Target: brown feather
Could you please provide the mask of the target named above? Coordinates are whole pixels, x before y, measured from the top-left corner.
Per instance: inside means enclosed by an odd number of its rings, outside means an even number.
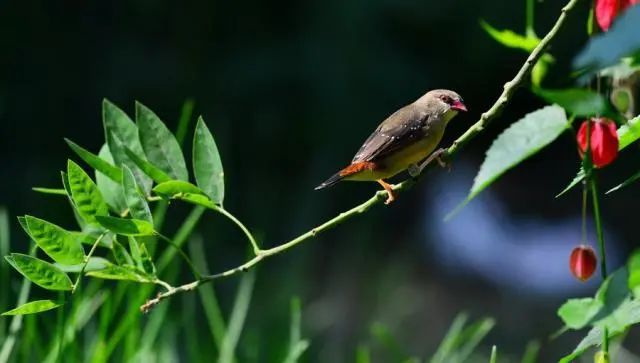
[[[357,162],[350,165],[340,171],[339,174],[342,178],[343,177],[355,174],[365,170],[375,170],[377,166],[374,162],[368,162],[364,161],[366,162]]]

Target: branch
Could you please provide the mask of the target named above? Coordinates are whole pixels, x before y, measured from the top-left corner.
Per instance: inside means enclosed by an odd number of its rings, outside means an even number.
[[[155,305],[168,298],[180,293],[193,290],[202,284],[206,283],[218,278],[227,277],[246,271],[260,262],[267,257],[278,254],[293,247],[358,215],[366,212],[371,208],[385,200],[386,192],[380,191],[363,203],[333,218],[321,225],[281,245],[266,250],[256,249],[256,244],[252,243],[255,250],[255,255],[252,259],[237,267],[217,274],[204,276],[199,280],[173,288],[166,292],[158,294],[156,298],[150,300],[141,307],[141,311],[147,312]],[[515,90],[524,83],[528,75],[551,41],[562,27],[568,14],[580,0],[570,0],[562,9],[557,21],[532,52],[513,79],[505,84],[503,91],[491,108],[481,115],[480,119],[474,124],[448,148],[444,156],[451,157],[458,153],[462,147],[476,136],[494,119],[498,116],[510,100]],[[394,186],[394,192],[403,192],[415,184],[415,179],[409,179]]]

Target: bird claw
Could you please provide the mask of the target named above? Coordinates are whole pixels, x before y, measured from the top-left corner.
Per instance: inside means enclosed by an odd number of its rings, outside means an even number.
[[[443,159],[442,155],[447,153],[447,149],[441,148],[432,153],[420,166],[416,166],[418,170],[418,176],[434,159],[438,163],[441,168],[446,168],[450,171],[451,170],[450,163],[444,160]],[[416,172],[415,167],[413,172]]]
[[[388,196],[384,203],[385,205],[389,205],[390,204],[394,201],[395,201],[396,197],[395,198],[395,193],[388,191],[387,190],[387,194]]]

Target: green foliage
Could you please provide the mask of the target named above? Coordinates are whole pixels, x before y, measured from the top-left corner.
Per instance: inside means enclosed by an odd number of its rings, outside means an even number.
[[[72,199],[80,216],[88,223],[93,224],[97,224],[96,216],[104,216],[108,215],[108,207],[96,185],[82,168],[69,159],[68,164],[67,177]]]
[[[197,121],[193,144],[193,165],[195,177],[198,185],[215,203],[222,205],[224,198],[224,174],[221,160],[214,138],[201,117]]]
[[[39,313],[51,310],[56,308],[62,306],[62,304],[52,300],[38,300],[26,303],[20,306],[8,311],[1,314],[2,316],[17,315],[23,315]]]
[[[99,224],[106,229],[116,234],[128,236],[151,236],[155,234],[155,231],[153,225],[147,221],[136,219],[129,219],[106,216],[97,216],[96,219]]]
[[[485,31],[495,40],[499,43],[507,47],[523,50],[529,53],[540,43],[540,39],[535,36],[524,36],[507,29],[505,30],[498,30],[485,21],[481,19],[480,24]]]
[[[107,267],[101,270],[87,272],[87,275],[103,279],[114,280],[121,280],[138,282],[143,283],[155,283],[155,278],[151,275],[139,270],[132,266],[121,266],[110,264]]]
[[[70,140],[69,139],[65,139],[66,142],[75,153],[83,159],[86,163],[97,171],[103,174],[108,177],[112,180],[119,183],[122,179],[122,173],[121,169],[114,166],[98,155],[96,155],[81,147]]]
[[[460,314],[455,319],[430,362],[432,363],[451,362],[461,362],[466,360],[477,346],[493,327],[495,323],[493,319],[485,318],[470,325],[466,325],[468,318],[467,314]]]
[[[604,114],[608,114],[612,112],[607,102],[603,96],[593,91],[578,88],[568,89],[548,89],[534,88],[533,91],[550,104],[556,104],[565,109],[568,114],[575,116],[591,116]]]
[[[467,200],[468,202],[490,185],[508,170],[514,167],[546,146],[556,139],[569,126],[564,110],[558,106],[548,106],[527,115],[513,124],[496,138],[487,152],[486,157],[475,179]]]
[[[561,362],[567,363],[575,359],[589,348],[598,344],[602,341],[604,330],[608,331],[608,336],[613,337],[621,334],[633,325],[640,324],[640,300],[636,293],[638,274],[640,270],[640,259],[637,253],[631,257],[627,266],[616,271],[605,280],[596,293],[594,298],[571,299],[560,307],[558,314],[568,329],[578,330],[590,325],[591,329],[570,355],[563,358]]]
[[[11,266],[12,266],[25,277],[34,283],[48,290],[64,291],[71,290],[73,284],[67,274],[54,265],[42,260],[23,254],[13,253],[9,256],[4,256]]]
[[[159,184],[152,189],[155,193],[164,197],[171,198],[179,195],[192,194],[197,194],[201,195],[206,196],[205,192],[196,186],[188,182],[184,181],[176,180],[172,180]]]
[[[134,218],[146,221],[153,225],[152,215],[146,199],[138,187],[133,174],[128,167],[124,166],[123,169],[124,170],[122,182],[122,187],[127,207],[128,207],[130,215]]]
[[[124,212],[127,208],[124,198],[124,191],[122,190],[121,181],[115,181],[108,177],[96,169],[95,176],[96,184],[105,201],[115,213],[120,214]],[[104,144],[100,150],[98,156],[106,162],[110,164],[114,164],[114,161],[107,144]]]
[[[67,265],[81,264],[84,260],[84,252],[80,242],[76,236],[56,225],[41,219],[27,215],[24,218],[29,235],[44,252],[56,262]]]
[[[585,78],[597,71],[606,67],[617,63],[623,57],[632,55],[640,50],[640,37],[638,37],[638,24],[640,24],[640,6],[635,6],[630,8],[621,15],[616,20],[611,29],[592,38],[581,52],[575,58],[573,64],[574,68],[584,71]]]
[[[139,131],[140,142],[149,161],[174,179],[184,180],[188,180],[188,174],[183,154],[175,137],[158,117],[158,116],[145,106],[138,102],[136,104],[136,121]]]

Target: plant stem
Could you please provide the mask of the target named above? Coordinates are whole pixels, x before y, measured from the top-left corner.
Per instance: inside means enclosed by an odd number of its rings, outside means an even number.
[[[216,207],[212,209],[223,215],[229,219],[239,227],[245,235],[251,244],[253,249],[254,255],[258,255],[262,252],[259,247],[257,242],[253,236],[244,224],[234,216],[223,208],[221,207]]]
[[[85,258],[84,264],[83,265],[72,288],[71,293],[74,294],[79,284],[89,262],[91,258],[97,247],[102,240],[105,236],[107,232],[103,232],[96,240],[92,246],[89,253]]]
[[[526,26],[525,33],[527,37],[535,37],[534,22],[534,17],[535,3],[534,5],[535,0],[527,0],[526,3]]]
[[[603,282],[607,277],[607,270],[606,259],[605,244],[602,226],[599,203],[597,185],[595,177],[595,173],[592,172],[590,180],[592,194],[595,224],[599,247],[600,261],[600,267]],[[607,355],[609,351],[609,339],[607,326],[603,327],[602,349]]]
[[[169,291],[158,294],[156,298],[150,300],[141,307],[141,311],[146,312],[161,301],[177,294],[193,290],[202,284],[218,278],[231,276],[241,272],[245,272],[265,258],[280,253],[293,247],[362,213],[385,200],[386,192],[379,191],[367,201],[333,218],[321,225],[285,243],[270,249],[261,250],[250,232],[233,216],[221,208],[217,207],[208,209],[214,209],[228,217],[241,228],[251,243],[255,253],[255,257],[239,266],[221,273],[205,276],[198,280],[176,287]],[[443,156],[450,157],[460,151],[462,147],[480,133],[492,120],[496,118],[509,102],[516,89],[520,87],[527,79],[528,75],[551,41],[558,33],[565,21],[568,14],[580,0],[569,0],[567,4],[561,9],[561,13],[553,26],[527,58],[525,62],[511,81],[505,83],[501,94],[489,110],[482,114],[479,120],[474,124],[462,135],[452,143]],[[399,193],[414,185],[416,181],[412,178],[395,185],[393,189]]]
[[[191,260],[185,252],[175,243],[169,238],[160,233],[156,233],[157,236],[164,241],[174,248],[181,256],[188,265],[190,268],[193,274],[196,279],[201,279],[201,275],[200,274],[194,266]]]

